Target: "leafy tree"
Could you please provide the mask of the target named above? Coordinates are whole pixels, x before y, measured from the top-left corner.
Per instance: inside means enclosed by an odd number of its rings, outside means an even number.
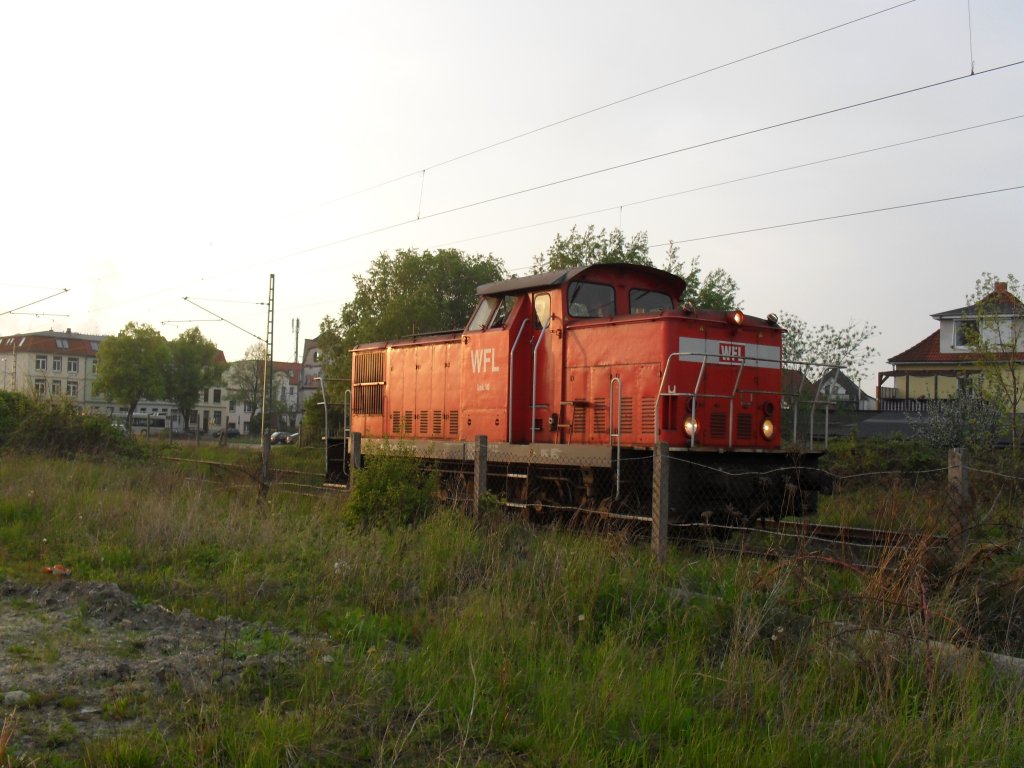
[[[721,310],[740,309],[742,305],[738,298],[739,285],[723,268],[715,268],[702,279],[702,268],[699,255],[690,260],[683,260],[679,258],[677,246],[670,241],[666,261],[665,270],[682,277],[687,285],[681,300],[690,302],[696,307]]]
[[[246,406],[248,411],[254,415],[262,409],[264,389],[264,373],[267,350],[266,345],[257,343],[246,348],[243,358],[229,365],[223,379],[227,385],[229,398]],[[254,417],[249,423],[250,434],[255,433],[258,423]]]
[[[494,256],[470,255],[456,249],[444,249],[420,252],[416,249],[401,249],[392,255],[384,251],[372,262],[366,274],[354,276],[355,297],[343,306],[337,318],[326,317],[321,324],[320,346],[325,355],[325,373],[329,378],[348,379],[351,361],[348,352],[355,345],[363,342],[401,338],[410,334],[435,332],[463,327],[477,301],[476,290],[479,285],[503,279],[506,274],[501,261]]]
[[[183,332],[175,339],[168,343],[170,351],[166,373],[166,396],[176,404],[187,428],[193,411],[201,391],[220,382],[224,366],[218,359],[219,351],[214,343],[206,339],[196,326]]]
[[[648,237],[646,232],[640,231],[627,241],[621,229],[616,228],[609,231],[603,229],[597,234],[593,225],[589,225],[582,233],[574,225],[567,237],[557,234],[554,242],[544,253],[534,257],[534,272],[537,273],[601,263],[621,262],[654,266],[648,254]]]
[[[264,344],[254,343],[245,350],[243,359],[230,364],[224,376],[224,380],[227,385],[229,398],[241,403],[255,416],[248,424],[250,434],[256,434],[260,424],[255,415],[261,412],[263,405],[265,364],[267,349]],[[270,412],[272,416],[280,415],[287,407],[278,395],[278,387],[272,386],[270,390]],[[272,382],[281,373],[275,371],[272,376]]]
[[[640,231],[627,240],[621,229],[595,231],[595,227],[591,225],[581,232],[574,226],[567,237],[556,235],[555,241],[545,252],[534,259],[534,272],[617,262],[654,266],[649,254],[647,232]],[[689,260],[680,259],[677,246],[670,242],[664,269],[684,279],[687,287],[679,300],[692,302],[695,306],[712,309],[732,309],[741,307],[737,297],[739,287],[735,280],[722,268],[716,268],[703,277],[699,256]]]
[[[127,408],[127,423],[131,424],[134,412],[141,399],[158,400],[164,397],[166,392],[165,374],[171,354],[167,340],[149,325],[130,322],[117,335],[105,338],[100,344],[97,354],[97,374],[93,391],[104,395]]]
[[[967,298],[971,306],[965,310],[963,324],[965,339],[982,374],[980,386],[983,396],[1010,416],[1011,444],[1016,451],[1021,445],[1024,429],[1020,412],[1024,396],[1024,304],[1018,299],[1022,286],[1012,273],[1004,281],[986,271],[976,282],[974,293]]]
[[[784,334],[782,354],[784,361],[794,368],[799,367],[809,379],[816,379],[826,370],[839,366],[849,378],[858,384],[866,377],[868,364],[877,354],[877,350],[866,342],[877,334],[876,326],[868,323],[859,323],[852,320],[844,327],[838,328],[828,324],[812,327],[795,315],[779,312],[780,324],[788,331]]]

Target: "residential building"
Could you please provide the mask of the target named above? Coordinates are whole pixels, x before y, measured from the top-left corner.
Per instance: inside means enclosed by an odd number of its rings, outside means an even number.
[[[889,359],[892,370],[878,373],[878,410],[925,410],[929,402],[951,398],[982,373],[979,354],[969,342],[972,333],[980,333],[984,341],[1002,348],[1007,363],[1024,364],[1024,304],[1009,291],[1005,282],[997,282],[987,296],[975,304],[936,313],[931,317],[939,323],[936,330],[913,346]]]
[[[321,350],[319,346],[319,339],[305,339],[301,367],[300,396],[300,409],[304,409],[306,401],[315,396],[318,403],[322,400],[320,384],[320,379],[323,375],[323,359]]]
[[[83,412],[113,414],[116,408],[103,397],[94,393],[93,386],[97,371],[97,351],[104,336],[75,334],[69,329],[63,332],[49,331],[13,335],[0,338],[0,389],[34,394],[41,397],[64,397],[78,404]]]
[[[65,332],[49,331],[13,335],[0,338],[0,389],[51,398],[64,398],[77,404],[82,412],[102,415],[120,423],[127,417],[127,409],[94,392],[94,383],[97,375],[99,347],[105,336],[74,333],[68,328]],[[194,431],[197,415],[201,431],[214,430],[227,421],[227,402],[223,385],[201,391],[193,418],[187,429],[175,403],[167,401],[141,401],[135,410],[133,431],[144,432],[153,429],[180,431]],[[218,358],[222,363],[225,355],[218,351]]]

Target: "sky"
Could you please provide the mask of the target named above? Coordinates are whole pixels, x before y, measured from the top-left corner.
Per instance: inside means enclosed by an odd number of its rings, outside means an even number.
[[[574,226],[648,233],[653,261],[662,265],[669,240],[706,270],[722,267],[736,280],[746,313],[787,312],[812,325],[873,324],[873,371],[938,328],[932,314],[963,305],[983,272],[1024,277],[1024,188],[1024,151],[1024,41],[1024,4],[1016,0],[613,2],[590,0],[311,2],[66,2],[0,3],[0,336],[49,329],[113,335],[131,321],[150,324],[170,339],[194,325],[234,360],[267,334],[271,274],[274,287],[274,358],[293,360],[298,320],[300,344],[354,295],[353,281],[383,251],[448,247],[498,256],[513,273],[529,272],[535,257]]]

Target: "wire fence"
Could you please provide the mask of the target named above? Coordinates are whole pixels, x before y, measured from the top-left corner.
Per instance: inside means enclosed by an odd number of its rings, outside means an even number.
[[[495,506],[524,519],[590,527],[613,527],[650,540],[659,557],[670,540],[723,540],[740,537],[783,551],[791,541],[841,552],[849,563],[865,561],[863,553],[910,546],[911,542],[897,540],[895,533],[923,535],[935,540],[1024,542],[1024,472],[1017,457],[1005,453],[973,458],[951,452],[947,464],[918,469],[885,468],[854,472],[828,465],[820,467],[797,454],[715,454],[559,446],[490,444],[482,440],[444,447],[443,455],[408,455],[420,471],[436,472],[444,501],[479,515],[483,506]],[[236,483],[247,478],[265,484],[267,493],[322,495],[326,486],[324,473],[271,466],[261,478],[252,462],[237,466],[200,462],[207,475]],[[784,530],[774,523],[787,520],[814,520],[814,528]],[[867,539],[858,530],[895,534]],[[359,467],[361,456],[354,456],[350,463]]]

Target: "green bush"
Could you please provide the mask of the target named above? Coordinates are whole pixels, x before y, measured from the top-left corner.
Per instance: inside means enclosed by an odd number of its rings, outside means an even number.
[[[126,456],[139,454],[140,449],[130,437],[102,416],[82,414],[74,402],[67,400],[38,400],[19,395],[14,398],[4,397],[4,405],[0,407],[0,423],[4,428],[1,434],[4,446],[17,451],[60,457],[109,454]]]
[[[0,391],[0,444],[5,443],[23,419],[25,412],[31,407],[32,400],[20,392]]]
[[[354,472],[352,488],[345,510],[350,523],[363,529],[378,527],[388,529],[413,524],[427,517],[437,506],[439,485],[437,476],[407,452],[391,445],[383,451],[367,457],[365,467]]]
[[[903,472],[908,473],[930,470],[945,466],[947,459],[944,451],[935,448],[923,441],[898,434],[866,438],[852,437],[830,440],[828,451],[819,464],[824,468],[840,477],[880,472]]]

